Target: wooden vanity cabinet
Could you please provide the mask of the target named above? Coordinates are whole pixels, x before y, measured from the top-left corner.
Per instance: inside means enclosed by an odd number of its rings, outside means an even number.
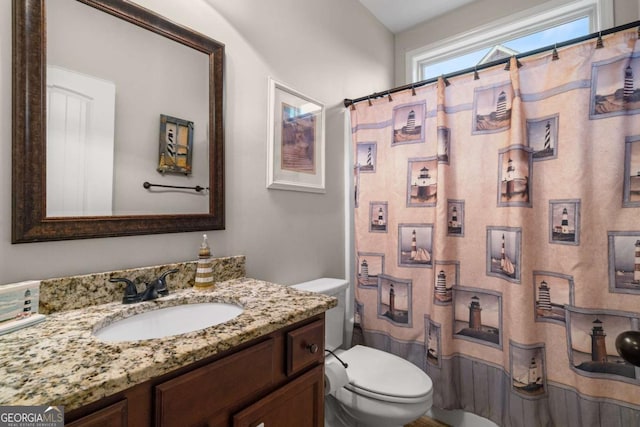
[[[213,427],[255,427],[264,422],[264,427],[322,427],[324,423],[324,376],[323,372],[324,354],[324,313],[307,320],[280,330],[212,358],[181,369],[68,413],[65,421],[73,427],[103,426],[118,427],[122,426],[139,427],[149,426],[170,427],[204,426]]]

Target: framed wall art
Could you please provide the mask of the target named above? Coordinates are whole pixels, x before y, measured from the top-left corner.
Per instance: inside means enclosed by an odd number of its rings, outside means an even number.
[[[321,193],[325,193],[325,145],[324,130],[325,110],[323,104],[296,91],[269,77],[268,147],[267,188]]]
[[[161,173],[176,173],[190,175],[192,171],[192,158],[193,142],[194,122],[161,114],[160,119],[159,160],[157,171]]]

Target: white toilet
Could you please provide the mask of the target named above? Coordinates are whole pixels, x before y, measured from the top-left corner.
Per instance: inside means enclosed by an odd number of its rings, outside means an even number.
[[[347,364],[348,384],[327,396],[325,400],[325,427],[400,427],[417,419],[426,413],[432,406],[432,381],[426,373],[409,361],[383,351],[359,345],[347,350],[342,350],[345,313],[348,282],[341,279],[323,278],[294,285],[296,289],[320,293],[338,298],[338,306],[326,312],[325,347],[335,352],[338,358]],[[340,363],[334,356],[330,355],[325,358],[325,364]]]

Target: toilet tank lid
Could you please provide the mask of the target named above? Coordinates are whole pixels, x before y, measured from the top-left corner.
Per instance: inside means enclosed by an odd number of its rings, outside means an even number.
[[[291,287],[296,289],[319,293],[327,295],[333,295],[339,293],[347,287],[349,283],[345,279],[327,278],[321,278],[313,280],[293,285]]]

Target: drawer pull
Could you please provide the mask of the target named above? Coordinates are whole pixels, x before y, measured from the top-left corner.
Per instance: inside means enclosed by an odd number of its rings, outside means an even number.
[[[318,346],[315,344],[311,344],[307,345],[307,348],[311,354],[314,354],[318,352]]]

